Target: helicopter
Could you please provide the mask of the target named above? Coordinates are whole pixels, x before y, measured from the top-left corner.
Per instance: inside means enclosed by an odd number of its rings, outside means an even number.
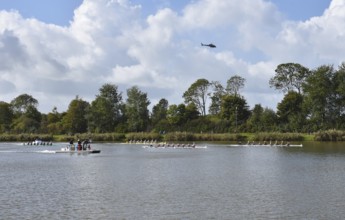
[[[216,48],[216,45],[215,45],[211,43],[209,44],[205,44],[201,43],[201,46],[207,46],[211,48]]]

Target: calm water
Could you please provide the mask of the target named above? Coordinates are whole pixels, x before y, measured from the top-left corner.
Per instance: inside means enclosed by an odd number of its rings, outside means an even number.
[[[0,143],[0,219],[345,219],[345,144],[322,144],[310,143],[301,148],[261,147],[228,147],[223,145],[207,144],[207,149],[144,149],[139,145],[99,144],[92,147],[102,149],[101,155],[78,155],[43,153],[47,150],[56,150],[64,145],[30,147],[12,143]]]

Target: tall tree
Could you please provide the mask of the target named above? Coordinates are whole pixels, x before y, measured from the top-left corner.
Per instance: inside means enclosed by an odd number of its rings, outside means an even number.
[[[206,114],[206,103],[208,94],[208,90],[210,85],[209,81],[205,79],[198,79],[197,81],[193,83],[183,95],[186,104],[193,103],[195,104],[203,116],[207,115]]]
[[[20,133],[38,133],[40,128],[41,118],[42,118],[41,114],[37,109],[37,108],[31,105],[29,105],[26,109],[26,111],[13,121],[13,128],[15,132]]]
[[[264,111],[262,113],[260,121],[261,121],[261,131],[275,131],[276,129],[277,123],[278,121],[277,116],[275,111],[269,108],[264,108]]]
[[[15,115],[15,120],[13,121],[13,125],[12,125],[15,132],[21,133],[28,132],[34,133],[39,131],[41,120],[41,113],[37,110],[38,102],[37,100],[30,95],[26,94],[22,94],[17,97],[11,101],[11,105],[14,113]]]
[[[272,87],[285,93],[286,92],[294,90],[297,90],[298,94],[302,92],[302,86],[303,84],[310,74],[310,70],[307,68],[299,64],[295,63],[284,63],[286,64],[282,64],[278,65],[275,71],[276,75],[269,80],[269,84],[271,88],[273,88]]]
[[[88,131],[88,126],[86,118],[87,109],[89,108],[90,104],[77,96],[76,97],[76,98],[70,102],[68,109],[66,113],[63,118],[63,124],[66,129],[69,133],[83,133]]]
[[[221,109],[221,117],[224,119],[229,120],[231,124],[235,129],[236,133],[237,131],[237,127],[245,123],[249,117],[250,115],[249,107],[248,106],[245,99],[243,97],[232,95],[225,95],[223,98]]]
[[[277,106],[277,114],[279,121],[279,122],[283,129],[283,131],[293,131],[298,132],[302,130],[305,120],[306,115],[304,114],[303,109],[303,96],[297,92],[293,91],[289,91],[284,97],[284,98]]]
[[[0,101],[0,133],[6,132],[10,131],[10,127],[13,119],[14,117],[10,104],[2,101]]]
[[[63,133],[63,129],[62,122],[63,114],[62,114],[57,111],[57,107],[54,107],[51,112],[48,113],[46,119],[47,117],[47,124],[46,128],[47,132],[55,134],[61,134]]]
[[[161,121],[161,120],[165,120],[167,118],[168,102],[167,100],[163,98],[163,99],[160,100],[159,103],[154,106],[153,106],[151,118],[152,124],[155,125]]]
[[[238,96],[239,92],[239,90],[243,88],[245,83],[245,79],[243,77],[236,75],[234,76],[232,76],[227,82],[226,90],[228,94],[229,94],[233,95]]]
[[[263,108],[260,104],[256,104],[253,109],[250,117],[247,122],[248,126],[250,129],[250,131],[255,132],[261,131],[262,129],[261,117],[262,117],[264,109]]]
[[[303,87],[305,99],[304,100],[305,109],[309,110],[309,116],[308,116],[310,123],[312,123],[312,128],[313,130],[333,128],[339,116],[339,112],[337,112],[336,103],[336,92],[335,85],[333,80],[334,78],[335,72],[332,66],[328,65],[323,65],[313,70],[311,76],[308,77]]]
[[[225,91],[224,87],[222,86],[220,82],[216,81],[215,81],[211,83],[211,85],[213,89],[211,97],[211,104],[209,108],[209,113],[212,115],[217,115],[220,113],[222,97],[226,94]]]
[[[278,121],[276,113],[271,109],[269,108],[263,108],[260,104],[256,104],[253,109],[250,117],[247,122],[248,127],[249,131],[254,132],[264,132],[275,131],[277,124]]]
[[[188,104],[185,108],[185,119],[187,122],[198,118],[200,114],[200,113],[194,103],[192,103]]]
[[[122,94],[118,92],[118,86],[111,84],[104,84],[100,89],[100,94],[96,96],[96,99],[92,102],[87,115],[88,120],[91,131],[98,132],[110,132],[114,131],[116,125],[119,124],[122,114],[121,110],[122,98]]]
[[[338,110],[337,110],[339,113],[339,117],[337,121],[337,128],[340,129],[345,129],[345,62],[343,62],[338,68],[338,69],[335,73],[334,81],[337,95],[337,99],[336,103]]]
[[[172,104],[174,105],[170,105],[167,112],[167,118],[170,124],[175,127],[179,129],[186,123],[186,119],[185,115],[186,111],[186,106],[183,104],[178,104],[180,105]]]
[[[11,101],[11,105],[15,114],[21,114],[27,111],[27,109],[31,106],[37,108],[38,102],[38,101],[30,95],[26,94],[21,94],[23,95],[20,95]]]
[[[137,86],[134,86],[127,90],[126,112],[127,122],[127,123],[129,131],[137,132],[146,130],[149,122],[149,114],[148,107],[150,103],[150,102],[147,97],[146,93],[141,92]]]

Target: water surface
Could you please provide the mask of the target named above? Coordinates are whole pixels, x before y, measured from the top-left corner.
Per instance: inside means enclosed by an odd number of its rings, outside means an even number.
[[[343,219],[345,215],[345,147],[341,144],[306,143],[303,148],[263,147],[230,147],[225,145],[207,144],[207,149],[145,149],[140,145],[112,144],[93,144],[94,148],[102,149],[101,154],[87,155],[54,154],[48,152],[60,149],[64,144],[56,144],[52,146],[24,146],[14,143],[0,143],[0,194],[0,219]]]

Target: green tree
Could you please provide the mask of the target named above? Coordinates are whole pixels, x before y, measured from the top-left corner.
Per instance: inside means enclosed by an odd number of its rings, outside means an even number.
[[[345,62],[344,62],[337,68],[339,69],[335,72],[334,81],[337,96],[336,99],[336,106],[337,110],[335,111],[339,112],[339,117],[336,122],[338,124],[335,126],[339,129],[345,129]]]
[[[336,103],[337,94],[334,81],[335,72],[332,66],[328,65],[324,65],[315,69],[312,73],[307,79],[303,87],[304,93],[304,109],[308,110],[308,117],[311,124],[311,129],[314,130],[334,128],[336,124],[339,117],[339,112],[337,112]]]
[[[269,84],[271,88],[273,88],[272,87],[285,93],[286,92],[291,91],[296,89],[298,93],[302,93],[302,86],[303,84],[310,74],[310,70],[307,68],[299,64],[295,63],[284,63],[286,64],[282,64],[278,65],[275,71],[276,75],[269,80]]]
[[[129,131],[135,132],[144,131],[146,130],[149,122],[149,114],[148,107],[150,103],[150,102],[147,97],[146,93],[141,92],[137,86],[134,86],[127,90],[127,96],[126,107],[125,105],[126,111],[127,123]]]
[[[276,113],[271,109],[269,108],[263,108],[260,104],[256,104],[253,109],[250,117],[247,122],[248,126],[248,130],[252,132],[264,132],[275,131],[277,124],[278,121]]]
[[[62,119],[63,114],[59,113],[56,106],[54,106],[52,110],[52,111],[47,114],[42,114],[41,126],[40,131],[42,133],[59,134],[63,134],[64,132],[64,130],[62,124]]]
[[[46,122],[47,124],[45,129],[47,132],[48,133],[57,134],[61,134],[65,133],[65,131],[63,125],[63,121],[62,123],[63,118],[66,113],[60,113],[57,111],[57,107],[54,107],[51,112],[48,113],[46,117]],[[42,122],[41,125],[42,127]]]
[[[11,106],[15,115],[15,118],[12,125],[14,131],[18,133],[22,133],[27,132],[36,133],[38,132],[40,128],[41,118],[42,118],[41,113],[37,110],[38,102],[37,100],[30,95],[26,94],[22,94],[17,97],[11,101]]]
[[[263,127],[262,124],[262,117],[264,110],[262,106],[260,104],[256,104],[253,109],[250,117],[247,122],[248,126],[250,129],[250,131],[255,132],[262,131]]]
[[[226,88],[227,94],[234,95],[234,96],[238,96],[239,92],[240,89],[244,87],[245,81],[245,79],[243,77],[236,75],[234,76],[233,76],[227,81],[227,85]]]
[[[217,81],[215,81],[211,83],[211,85],[213,89],[211,96],[211,104],[209,108],[209,113],[212,115],[216,115],[220,114],[221,104],[222,98],[226,93],[224,87]]]
[[[180,105],[172,104],[174,105],[170,105],[167,112],[167,118],[169,122],[172,126],[176,128],[176,130],[181,130],[182,126],[185,124],[186,120],[185,114],[186,112],[186,106],[183,104],[178,104]]]
[[[42,117],[40,112],[34,106],[30,105],[26,108],[26,111],[13,121],[13,128],[15,132],[20,133],[38,133],[40,128],[41,120]]]
[[[261,117],[262,130],[260,131],[275,131],[277,126],[277,122],[278,122],[277,116],[275,111],[269,108],[264,108],[264,112],[263,110]]]
[[[201,113],[201,115],[205,116],[206,114],[206,103],[208,94],[208,90],[210,85],[209,81],[205,79],[199,79],[191,85],[185,93],[184,91],[183,97],[185,100],[185,102],[186,104],[193,103],[195,104]]]
[[[23,95],[20,95],[11,101],[11,105],[14,113],[18,115],[19,113],[19,115],[26,112],[28,108],[32,106],[36,108],[37,108],[38,102],[37,100],[30,95],[26,94],[21,94]]]
[[[221,111],[221,118],[228,120],[229,120],[232,126],[237,133],[237,128],[243,124],[247,121],[250,115],[249,107],[248,106],[245,99],[243,97],[232,95],[225,95],[223,98],[222,102]]]
[[[96,99],[92,102],[90,107],[88,111],[87,117],[89,125],[89,128],[91,131],[103,133],[104,132],[113,132],[115,128],[120,122],[122,115],[121,109],[122,99],[122,94],[118,92],[118,86],[111,84],[104,84],[100,89],[100,94],[96,96]]]
[[[282,127],[284,131],[293,131],[297,132],[302,130],[305,120],[305,115],[303,109],[303,96],[297,92],[293,91],[289,91],[284,97],[284,98],[277,106],[277,114],[279,121],[279,122]]]
[[[68,109],[62,120],[63,121],[63,125],[66,131],[73,134],[76,133],[84,133],[88,131],[88,126],[86,117],[87,111],[90,105],[89,103],[76,96],[76,98],[70,102]]]
[[[166,120],[167,116],[168,105],[168,101],[167,100],[163,98],[154,106],[153,107],[152,112],[151,119],[153,126],[154,126],[160,122],[160,121],[165,120]]]
[[[187,122],[192,120],[200,118],[199,117],[200,113],[194,103],[191,103],[186,106],[185,107],[185,113],[184,117],[186,121]]]
[[[7,132],[9,132],[11,129],[11,124],[14,117],[10,104],[2,101],[0,101],[0,133]]]

